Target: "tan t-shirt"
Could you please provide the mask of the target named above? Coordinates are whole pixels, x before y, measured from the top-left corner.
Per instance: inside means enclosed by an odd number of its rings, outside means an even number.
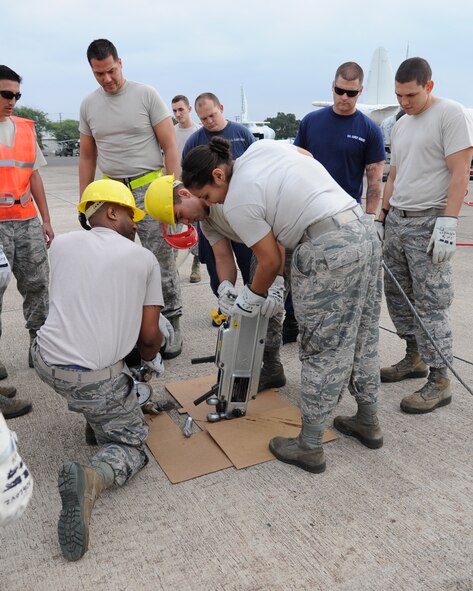
[[[159,264],[153,253],[110,229],[104,228],[95,228],[90,231],[72,232],[55,237],[50,249],[51,282],[49,315],[38,334],[38,342],[43,359],[53,365],[77,365],[94,370],[105,368],[124,358],[136,344],[140,331],[143,305],[164,305],[161,284],[161,276]]]
[[[445,207],[451,176],[447,166],[446,157],[473,145],[473,122],[471,116],[460,103],[437,97],[433,104],[424,112],[414,116],[405,115],[394,125],[391,137],[391,165],[397,167],[393,193],[390,200],[391,206],[410,211],[420,211],[433,207],[441,209]]]
[[[126,178],[140,175],[163,167],[163,159],[161,147],[152,128],[170,115],[164,102],[155,89],[149,86],[131,81],[127,81],[117,94],[109,95],[101,87],[83,99],[80,110],[80,133],[94,137],[97,148],[97,165],[104,174],[112,178]]]
[[[201,228],[210,245],[212,246],[224,238],[227,238],[233,241],[242,243],[242,241],[230,225],[223,212],[223,205],[219,204],[214,204],[209,209],[209,216],[201,222]]]

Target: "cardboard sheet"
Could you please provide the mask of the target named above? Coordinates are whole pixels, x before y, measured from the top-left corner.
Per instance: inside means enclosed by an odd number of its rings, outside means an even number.
[[[187,438],[183,435],[179,426],[165,413],[146,419],[150,427],[147,445],[171,482],[176,483],[233,466],[239,469],[275,459],[268,448],[269,440],[274,436],[295,437],[300,431],[301,426],[300,409],[289,403],[272,389],[259,393],[255,399],[249,402],[246,416],[212,423],[207,421],[207,413],[214,408],[204,402],[197,406],[193,405],[194,400],[209,390],[216,381],[216,374],[193,379],[165,384],[166,389],[182,406],[178,413],[187,412],[202,431]],[[324,436],[324,443],[337,438],[333,433],[327,429]]]
[[[194,433],[188,438],[183,435],[178,425],[164,412],[156,416],[147,415],[146,420],[150,428],[147,443],[149,449],[171,482],[177,483],[231,467],[233,464],[207,432]]]

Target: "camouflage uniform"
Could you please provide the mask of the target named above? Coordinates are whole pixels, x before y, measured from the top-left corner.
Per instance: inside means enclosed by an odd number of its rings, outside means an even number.
[[[49,267],[47,250],[43,234],[41,221],[37,216],[31,219],[6,221],[0,222],[0,241],[3,245],[3,249],[16,279],[18,289],[23,298],[23,312],[26,323],[26,328],[33,332],[39,330],[44,323],[48,313],[49,305],[48,289],[49,285]],[[1,311],[5,288],[0,288],[0,315]],[[0,322],[0,335],[1,333],[1,320]]]
[[[435,224],[437,216],[433,215],[414,217],[403,217],[395,208],[391,208],[385,222],[385,237],[383,251],[384,261],[418,312],[429,333],[434,336],[437,343],[449,362],[453,363],[452,348],[452,332],[449,319],[449,308],[453,300],[453,279],[451,262],[436,264],[432,263],[432,255],[426,252]],[[431,367],[444,367],[445,363],[427,337],[424,331],[416,321],[406,302],[392,280],[386,273],[384,283],[386,299],[389,313],[400,338],[415,337],[422,360]]]
[[[144,449],[148,431],[137,397],[131,390],[133,380],[126,367],[117,376],[96,382],[84,383],[79,382],[81,374],[87,379],[92,379],[93,372],[65,369],[61,369],[61,377],[53,377],[52,372],[55,366],[48,366],[41,357],[36,339],[32,347],[32,355],[35,368],[40,378],[67,400],[69,410],[82,414],[93,429],[100,449],[90,460],[92,466],[98,466],[103,462],[111,466],[114,472],[114,483],[120,486],[124,484],[143,467],[149,462]],[[69,373],[71,377],[70,381],[62,378]]]
[[[161,223],[148,216],[141,221],[137,223],[137,231],[142,245],[153,253],[158,260],[161,270],[163,296],[165,304],[162,313],[168,318],[177,317],[182,315],[182,301],[179,275],[176,263],[176,251],[164,240]],[[144,196],[149,184],[132,190],[137,208],[144,209]]]
[[[378,329],[381,295],[381,246],[372,222],[367,215],[359,220],[345,225],[335,231],[328,232],[299,244],[293,254],[291,274],[294,309],[300,332],[300,358],[302,362],[301,387],[301,409],[304,423],[322,423],[327,419],[339,400],[343,390],[346,386],[359,404],[370,404],[376,402],[380,380],[378,360]]]

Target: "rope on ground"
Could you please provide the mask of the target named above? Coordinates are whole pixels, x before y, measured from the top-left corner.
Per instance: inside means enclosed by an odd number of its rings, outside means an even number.
[[[396,286],[419,324],[435,349],[439,354],[446,365],[464,388],[473,396],[473,390],[466,384],[453,367],[451,363],[446,358],[442,351],[439,348],[433,338],[430,334],[426,326],[399,283],[385,262],[383,260],[382,265],[385,271]]]

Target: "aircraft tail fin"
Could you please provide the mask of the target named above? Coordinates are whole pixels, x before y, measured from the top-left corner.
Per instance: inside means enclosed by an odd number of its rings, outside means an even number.
[[[395,104],[397,103],[394,91],[394,76],[387,50],[383,47],[378,47],[373,54],[371,65],[361,99],[364,104],[371,105],[379,104],[384,105]]]

